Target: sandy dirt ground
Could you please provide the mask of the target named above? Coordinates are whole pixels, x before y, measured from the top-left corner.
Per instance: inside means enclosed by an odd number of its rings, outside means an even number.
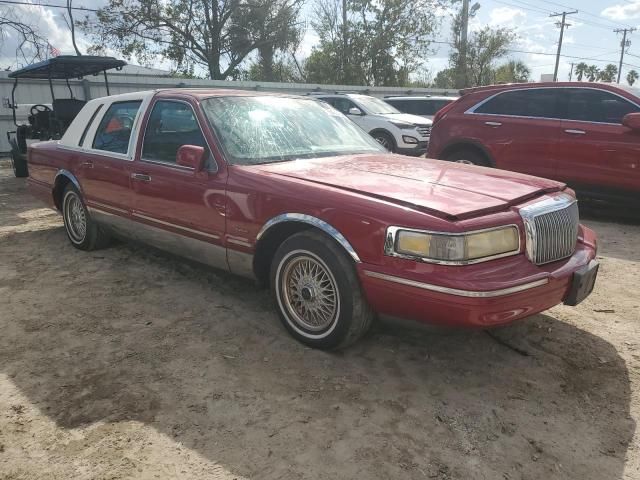
[[[364,340],[340,354],[306,349],[288,336],[273,311],[267,293],[243,280],[134,245],[122,243],[90,254],[74,249],[67,240],[59,216],[30,198],[23,180],[13,178],[6,162],[0,171],[0,479],[245,479],[640,479],[640,444],[635,433],[640,411],[640,265],[640,226],[596,220],[585,221],[601,235],[601,273],[594,294],[576,309],[562,306],[493,332],[437,329],[408,322],[382,320]]]

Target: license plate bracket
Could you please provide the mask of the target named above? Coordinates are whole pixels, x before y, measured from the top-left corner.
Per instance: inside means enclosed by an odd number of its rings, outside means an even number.
[[[567,296],[564,302],[565,305],[576,306],[589,296],[593,290],[595,283],[599,267],[599,263],[593,259],[589,264],[576,271],[573,275],[571,287]]]

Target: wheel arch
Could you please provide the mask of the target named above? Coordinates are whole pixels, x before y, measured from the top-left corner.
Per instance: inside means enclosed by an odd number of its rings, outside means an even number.
[[[460,139],[451,142],[444,147],[438,157],[440,159],[445,160],[447,156],[456,151],[463,150],[472,150],[477,152],[485,158],[491,166],[495,167],[495,162],[492,156],[486,147],[476,140],[466,139]]]
[[[296,213],[284,213],[272,218],[265,223],[257,234],[255,252],[253,262],[254,274],[261,284],[267,285],[271,261],[275,252],[282,242],[294,234],[307,230],[315,230],[323,232],[341,246],[355,263],[360,263],[361,261],[356,251],[347,239],[334,227],[327,222],[311,215]]]
[[[62,207],[62,196],[65,189],[68,184],[71,183],[82,193],[82,190],[78,181],[76,177],[72,173],[64,169],[60,169],[57,173],[54,180],[54,186],[52,191],[53,199],[55,205],[57,209],[61,211]]]

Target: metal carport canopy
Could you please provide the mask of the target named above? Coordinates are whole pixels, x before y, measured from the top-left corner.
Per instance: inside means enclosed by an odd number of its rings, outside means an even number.
[[[80,78],[90,75],[96,75],[107,70],[115,68],[120,69],[127,64],[123,60],[119,60],[113,57],[95,56],[80,56],[65,55],[54,57],[28,66],[10,73],[8,77],[12,78],[49,79],[67,79]]]

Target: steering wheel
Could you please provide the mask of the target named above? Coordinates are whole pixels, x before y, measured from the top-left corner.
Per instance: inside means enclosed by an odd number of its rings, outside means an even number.
[[[45,105],[41,104],[36,104],[30,107],[30,114],[34,116],[39,112],[44,112],[51,111],[51,108]]]

